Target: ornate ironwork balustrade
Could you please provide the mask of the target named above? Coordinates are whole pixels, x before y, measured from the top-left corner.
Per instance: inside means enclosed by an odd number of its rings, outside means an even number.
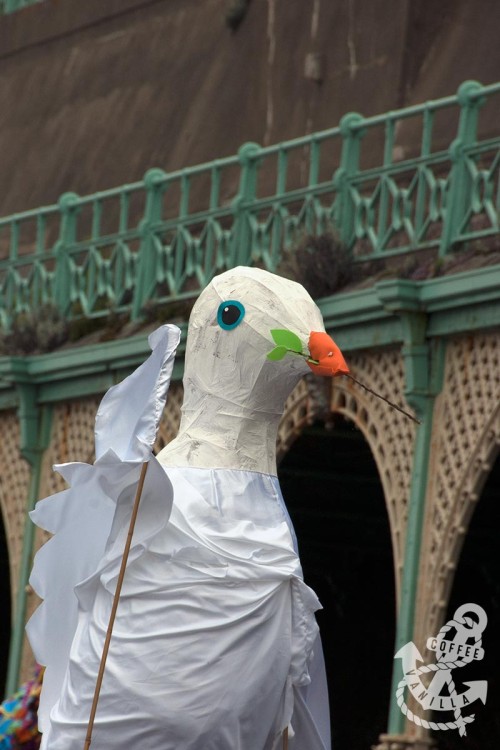
[[[245,143],[237,155],[169,173],[156,169],[149,170],[142,181],[82,197],[72,193],[63,194],[57,204],[0,219],[0,324],[8,328],[14,316],[52,301],[67,318],[106,316],[111,308],[139,319],[146,301],[166,302],[195,296],[214,274],[238,264],[260,263],[273,272],[285,251],[290,251],[303,236],[334,230],[358,263],[435,247],[443,257],[459,243],[496,234],[499,228],[500,135],[492,137],[481,128],[481,113],[486,108],[500,111],[500,83],[486,86],[470,80],[461,85],[456,95],[368,118],[355,113],[346,114],[337,127],[267,147]],[[400,133],[406,133],[405,142],[420,143],[411,154],[403,152]],[[439,143],[436,121],[451,135],[450,142]]]

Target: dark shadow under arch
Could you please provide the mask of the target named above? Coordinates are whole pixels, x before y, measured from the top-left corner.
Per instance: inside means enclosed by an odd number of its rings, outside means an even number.
[[[463,677],[458,669],[453,672],[458,692],[462,692],[461,681],[488,680],[488,692],[486,704],[478,702],[465,713],[475,713],[475,721],[467,727],[467,737],[460,737],[457,732],[436,733],[440,750],[488,750],[500,747],[500,516],[500,454],[493,465],[471,519],[456,572],[446,615],[446,621],[452,618],[458,606],[470,602],[480,605],[486,612],[488,620],[482,643],[485,653],[483,660],[474,662],[463,668]]]
[[[11,631],[11,603],[10,564],[5,529],[2,518],[0,513],[0,623],[0,684],[3,695],[6,680]]]
[[[329,684],[332,725],[332,747],[367,750],[387,728],[395,630],[395,607],[394,572],[390,531],[381,482],[368,444],[355,424],[336,414],[333,430],[319,423],[305,429],[282,460],[278,471],[283,494],[298,536],[299,548],[306,581],[317,593],[324,608],[318,615],[325,653]]]

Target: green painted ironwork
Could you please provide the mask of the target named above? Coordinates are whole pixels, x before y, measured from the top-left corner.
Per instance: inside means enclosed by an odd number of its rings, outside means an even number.
[[[397,621],[395,645],[395,654],[403,646],[413,639],[421,544],[425,509],[425,494],[427,485],[428,463],[430,449],[433,417],[434,398],[419,396],[418,400],[419,408],[417,412],[422,421],[417,430],[413,462],[412,480],[410,489],[409,506],[399,611]],[[404,734],[406,719],[396,702],[396,693],[399,682],[402,678],[401,665],[399,660],[395,660],[393,668],[388,725],[389,734]]]
[[[43,0],[0,0],[0,14],[9,14],[25,8],[25,7],[43,2]]]
[[[498,233],[500,198],[500,137],[479,137],[482,105],[500,110],[500,83],[487,86],[471,81],[461,84],[457,95],[368,118],[355,113],[345,114],[338,127],[264,148],[254,143],[242,145],[237,155],[169,173],[156,169],[149,170],[142,181],[86,196],[67,193],[54,205],[0,219],[0,326],[9,327],[15,314],[36,309],[43,303],[54,302],[66,318],[106,316],[111,309],[139,318],[146,302],[162,303],[196,296],[215,274],[236,265],[259,263],[274,272],[284,254],[306,234],[316,234],[335,229],[358,263],[435,247],[444,256],[458,243]],[[406,157],[397,141],[397,134],[407,126],[420,129],[421,143],[416,154]],[[435,121],[438,116],[457,124],[449,128],[455,137],[449,147],[435,146]],[[374,167],[374,143],[381,149],[380,164]]]

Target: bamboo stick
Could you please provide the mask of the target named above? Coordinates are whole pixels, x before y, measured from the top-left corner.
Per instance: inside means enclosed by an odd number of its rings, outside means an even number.
[[[147,461],[143,463],[136,493],[126,541],[123,554],[114,597],[99,669],[87,730],[84,750],[89,750],[92,738],[92,734],[105,668],[108,653],[122,586],[136,520],[148,465]]]

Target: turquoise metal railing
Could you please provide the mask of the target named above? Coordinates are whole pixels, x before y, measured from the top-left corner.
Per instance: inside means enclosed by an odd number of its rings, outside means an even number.
[[[27,6],[36,4],[44,0],[0,0],[0,14],[9,14],[19,10]]]
[[[343,117],[338,127],[261,149],[257,144],[243,144],[237,155],[167,174],[160,169],[149,170],[142,181],[83,197],[68,192],[54,205],[0,219],[0,323],[7,327],[18,312],[36,310],[41,303],[53,301],[67,318],[105,316],[111,308],[137,318],[148,299],[160,302],[196,296],[214,274],[238,264],[260,263],[274,271],[284,251],[291,249],[303,235],[322,233],[333,227],[358,262],[435,247],[444,256],[457,243],[498,233],[500,198],[500,135],[491,139],[478,136],[482,107],[495,108],[500,120],[500,83],[484,87],[475,82],[464,82],[456,95],[369,118],[352,113]],[[415,154],[404,155],[398,142],[398,133],[407,126],[420,131],[420,145]],[[441,116],[453,139],[451,143],[435,144],[435,122]],[[375,149],[380,148],[380,160],[375,161]]]

